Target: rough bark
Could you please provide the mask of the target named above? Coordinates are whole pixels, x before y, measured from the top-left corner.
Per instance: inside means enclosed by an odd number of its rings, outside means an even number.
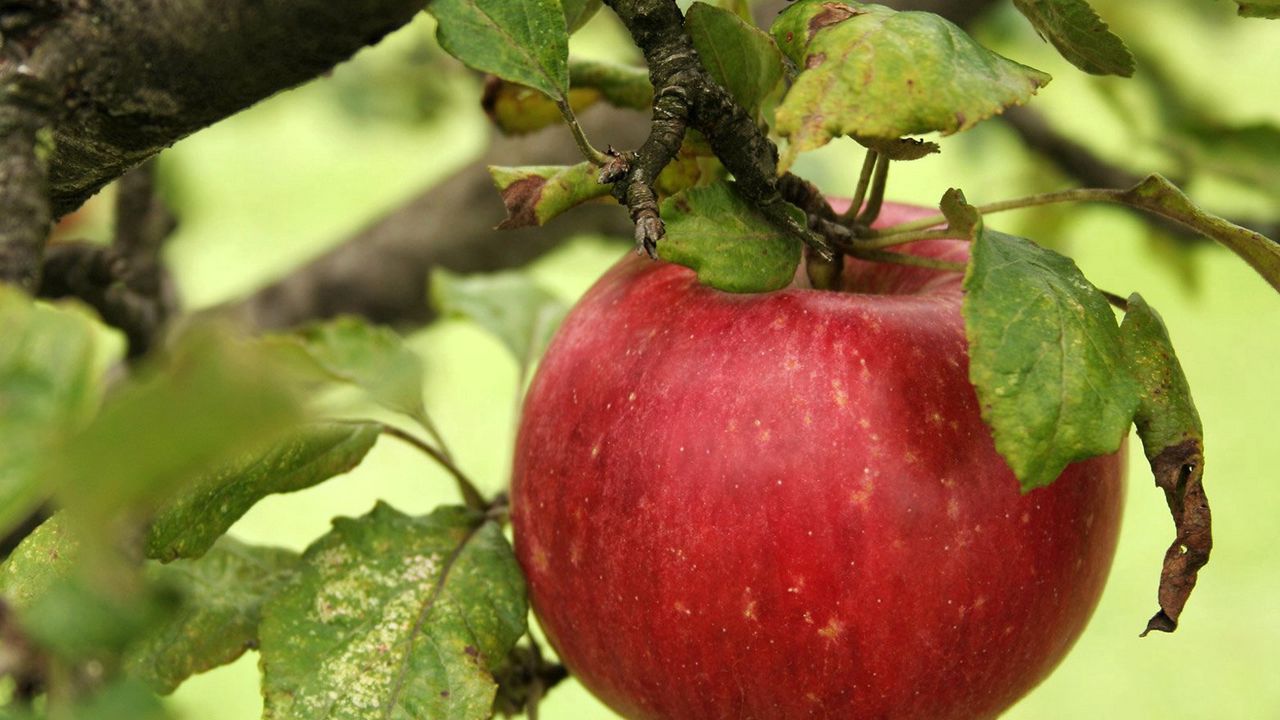
[[[424,5],[420,0],[63,0],[0,0],[5,45],[23,49],[8,56],[0,72],[21,61],[38,77],[46,80],[59,101],[53,113],[54,151],[49,159],[49,191],[55,217],[72,211],[97,190],[173,142],[280,91],[316,77],[410,20]]]

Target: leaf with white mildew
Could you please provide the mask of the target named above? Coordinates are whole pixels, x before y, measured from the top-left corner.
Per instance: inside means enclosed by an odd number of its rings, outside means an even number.
[[[380,503],[363,518],[338,518],[332,530],[304,552],[301,577],[264,607],[260,636],[266,720],[366,719],[463,720],[490,718],[496,687],[492,674],[526,630],[525,585],[511,549],[498,523],[463,508],[444,507],[425,517],[410,517]]]
[[[262,605],[296,576],[301,561],[295,552],[277,548],[252,546],[223,537],[210,551],[198,560],[182,560],[169,564],[149,563],[146,570],[149,583],[179,593],[181,600],[178,611],[158,625],[149,628],[126,651],[125,670],[130,677],[146,681],[157,693],[170,693],[189,677],[232,662],[257,644]]]
[[[524,372],[539,357],[568,310],[568,304],[541,287],[527,273],[509,272],[480,275],[460,276],[438,268],[431,275],[431,293],[434,304],[442,314],[466,318],[478,324],[505,345]]]

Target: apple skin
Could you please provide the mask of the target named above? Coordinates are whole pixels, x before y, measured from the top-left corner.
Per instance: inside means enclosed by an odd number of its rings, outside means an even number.
[[[1046,677],[1072,646],[1098,602],[1114,554],[1123,500],[1124,451],[1070,465],[1053,485],[1024,494],[996,450],[969,382],[959,274],[848,261],[845,279],[863,293],[791,289],[760,295],[731,295],[700,286],[689,269],[628,256],[607,273],[571,312],[545,356],[525,402],[513,468],[512,511],[517,556],[527,576],[531,603],[549,640],[572,673],[599,698],[627,718],[689,719],[888,718],[939,720],[995,717]],[[962,261],[968,246],[958,241],[930,241],[899,249]],[[883,223],[921,215],[918,209],[889,206]]]

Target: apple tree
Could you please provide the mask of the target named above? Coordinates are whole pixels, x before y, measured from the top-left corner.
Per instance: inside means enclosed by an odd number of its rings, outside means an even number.
[[[0,1],[0,534],[0,717],[166,718],[164,697],[192,677],[257,651],[265,718],[477,718],[529,715],[571,674],[626,717],[995,717],[1043,679],[1070,649],[1096,606],[1115,552],[1131,427],[1173,521],[1163,560],[1149,559],[1153,610],[1134,630],[1174,633],[1213,547],[1202,422],[1163,318],[1135,288],[1095,286],[1055,238],[1065,207],[1111,204],[1145,225],[1184,273],[1194,249],[1213,242],[1280,291],[1280,127],[1225,119],[1183,87],[1139,10],[1117,3],[1059,0],[859,3],[852,0],[426,0],[391,0]],[[182,212],[154,159],[175,142],[329,70],[411,21],[434,28],[417,65],[332,76],[350,107],[426,114],[455,101],[482,108],[497,136],[485,157],[328,253],[230,303],[189,308],[164,250]],[[476,478],[425,401],[423,357],[397,332],[441,317],[464,318],[493,335],[516,362],[523,411],[510,480]],[[310,489],[359,467],[380,440],[408,447],[442,470],[457,498],[423,515],[385,504],[334,521],[302,551],[237,539],[233,526],[268,497]],[[1140,166],[1107,158],[1104,138],[1073,139],[1034,107],[1053,77],[1011,55],[1018,36],[1042,38],[1061,70],[1096,78],[1096,97],[1124,120]],[[1036,161],[1031,193],[991,199],[976,170],[951,177],[930,208],[894,202],[893,179],[954,152],[979,165],[983,148],[962,143],[997,123]],[[574,309],[520,268],[581,231],[631,236],[634,247]],[[1280,18],[1275,1],[1199,2],[1187,13],[1217,25]],[[575,55],[570,36],[608,23],[638,63]],[[1249,207],[1210,211],[1184,190],[1204,183],[1263,198]],[[107,187],[115,207],[105,240],[72,239]],[[1040,209],[1018,234],[997,229],[1002,212]],[[813,157],[837,158],[855,169],[842,186]],[[464,100],[439,76],[466,73]]]

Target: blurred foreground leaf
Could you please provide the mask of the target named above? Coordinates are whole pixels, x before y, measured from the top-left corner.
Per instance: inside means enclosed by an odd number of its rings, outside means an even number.
[[[86,540],[107,537],[107,525],[122,514],[148,514],[212,468],[230,461],[240,453],[274,439],[302,418],[301,403],[284,368],[260,348],[208,328],[195,330],[179,340],[168,359],[144,370],[114,393],[94,420],[50,456],[44,471],[62,506],[74,520],[73,526]]]
[[[534,282],[527,273],[507,272],[463,277],[437,268],[432,274],[431,289],[434,304],[443,315],[467,318],[498,338],[511,353],[523,373],[543,351],[568,310],[568,304]]]
[[[261,631],[261,661],[267,718],[310,720],[317,717],[431,719],[489,718],[496,688],[492,673],[525,631],[526,606],[524,582],[509,545],[499,525],[463,508],[444,507],[425,517],[410,517],[380,503],[366,517],[335,519],[333,530],[306,550],[301,578],[264,607]]]
[[[78,430],[97,408],[101,396],[100,365],[95,339],[96,331],[90,316],[76,310],[37,303],[18,290],[0,284],[0,535],[9,530],[40,504],[49,490],[42,486],[34,470],[37,461],[61,436]]]
[[[266,448],[244,453],[222,469],[207,474],[157,513],[149,529],[146,546],[146,556],[163,561],[199,557],[258,501],[270,494],[291,492],[307,488],[350,470],[359,464],[377,440],[382,426],[374,423],[318,423],[305,426]]]

